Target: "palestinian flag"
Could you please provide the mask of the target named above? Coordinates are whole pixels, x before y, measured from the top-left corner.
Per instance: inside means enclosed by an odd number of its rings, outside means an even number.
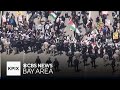
[[[51,12],[50,15],[53,19],[56,19],[57,17],[57,15],[53,12]]]
[[[72,20],[70,20],[68,24],[70,28],[70,30],[74,31],[79,34],[80,32],[76,27]]]

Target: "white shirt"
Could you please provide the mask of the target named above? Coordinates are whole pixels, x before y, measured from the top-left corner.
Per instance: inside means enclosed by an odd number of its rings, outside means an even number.
[[[29,39],[30,38],[29,35],[26,35],[26,39]]]
[[[18,21],[20,22],[21,21],[22,22],[23,21],[22,16],[18,16]]]
[[[45,29],[49,29],[50,26],[47,24],[45,25]]]
[[[39,24],[39,26],[38,24],[36,29],[41,30],[43,29],[43,25]]]
[[[78,13],[77,16],[80,16],[80,13]]]
[[[44,36],[45,35],[41,35],[40,38],[42,39]]]
[[[67,39],[68,42],[70,40],[68,36]]]
[[[51,26],[52,26],[52,23],[48,24]]]
[[[27,35],[26,34],[22,34],[23,37]]]
[[[6,18],[4,14],[2,17],[2,21],[5,22],[6,22]]]
[[[59,16],[56,21],[58,23],[60,20]]]
[[[4,43],[6,39],[2,37],[1,36],[1,41]]]

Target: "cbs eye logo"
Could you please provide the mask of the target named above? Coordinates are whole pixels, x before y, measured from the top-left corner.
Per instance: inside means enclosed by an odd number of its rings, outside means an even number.
[[[7,68],[6,72],[7,71],[6,75],[7,73],[7,76],[21,76],[21,62],[19,61],[7,61],[6,65],[7,64],[6,70]]]

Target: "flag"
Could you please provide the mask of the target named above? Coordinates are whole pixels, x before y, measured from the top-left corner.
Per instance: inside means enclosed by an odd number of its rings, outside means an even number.
[[[51,12],[50,15],[53,19],[56,19],[57,15],[53,12]]]
[[[72,20],[70,20],[68,24],[70,28],[70,30],[72,30],[79,34],[80,32],[76,27]]]

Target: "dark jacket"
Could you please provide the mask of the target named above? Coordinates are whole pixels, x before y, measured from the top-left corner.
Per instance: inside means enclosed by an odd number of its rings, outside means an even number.
[[[79,65],[79,60],[77,59],[74,60],[74,64],[75,66]]]
[[[40,64],[41,62],[41,61],[38,57],[35,62],[35,63]]]

